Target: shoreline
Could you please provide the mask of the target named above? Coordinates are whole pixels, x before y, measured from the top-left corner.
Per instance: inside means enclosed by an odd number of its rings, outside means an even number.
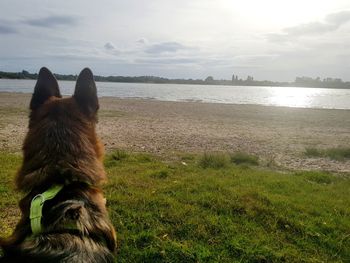
[[[138,99],[122,99],[111,97],[100,97],[100,108],[97,132],[104,143],[107,152],[117,149],[140,152],[148,152],[163,156],[174,156],[180,152],[195,153],[212,152],[230,152],[241,151],[259,156],[263,163],[273,163],[278,167],[296,170],[300,169],[321,170],[340,172],[350,172],[350,160],[342,162],[323,158],[306,158],[303,153],[307,147],[314,147],[322,149],[341,147],[350,147],[350,110],[338,109],[324,109],[302,108],[255,105],[194,102],[179,102]],[[23,139],[26,132],[28,120],[28,107],[31,95],[27,93],[0,93],[0,151],[20,152]]]
[[[101,99],[105,99],[112,98],[118,100],[127,100],[154,101],[168,103],[166,102],[183,103],[192,103],[209,104],[224,105],[241,106],[256,107],[254,106],[261,107],[283,108],[303,109],[308,110],[306,109],[317,110],[335,110],[346,111],[350,111],[350,109],[344,108],[333,108],[311,107],[289,106],[268,105],[260,104],[248,104],[250,103],[245,104],[221,102],[210,102],[199,100],[176,100],[178,101],[172,100],[160,100],[153,98],[131,97],[124,97],[104,96],[100,96],[97,98]],[[68,95],[64,95],[64,97],[70,96]],[[29,94],[27,93],[19,93],[22,94]],[[0,96],[1,94],[3,92],[0,92]]]
[[[272,105],[258,104],[244,103],[240,104],[238,103],[216,102],[212,102],[200,100],[161,100],[154,98],[148,97],[142,98],[144,97],[124,97],[108,96],[102,95],[104,96],[98,96],[99,100],[108,99],[122,100],[151,101],[161,102],[168,103],[168,102],[173,103],[196,103],[205,104],[228,105],[237,106],[260,107],[284,108],[312,110],[331,110],[350,111],[350,108],[338,108],[316,107],[310,107],[292,106]],[[0,96],[5,95],[9,95],[13,94],[14,95],[19,94],[17,95],[32,96],[32,91],[31,93],[25,92],[21,92],[15,91],[17,92],[0,91]],[[63,97],[68,97],[72,95],[70,95],[62,94]],[[307,87],[292,87],[295,88],[309,88]],[[146,84],[152,84],[150,83],[143,83]],[[319,88],[322,89],[324,88]]]
[[[143,84],[164,84],[171,85],[169,84],[180,85],[192,85],[215,86],[238,86],[251,87],[249,86],[258,87],[272,87],[291,88],[289,87],[298,88],[312,88],[335,89],[350,89],[350,86],[343,86],[344,87],[336,86],[327,86],[329,87],[321,86],[303,86],[299,85],[295,82],[290,81],[284,82],[286,81],[278,82],[280,81],[258,80],[253,80],[249,81],[240,79],[233,82],[230,80],[223,80],[225,79],[218,80],[206,81],[202,79],[171,79],[162,77],[152,76],[102,76],[94,75],[96,82],[105,83],[120,83]],[[58,74],[54,73],[58,81],[69,81],[76,82],[77,75],[68,74],[70,75]],[[6,80],[32,80],[36,81],[37,75],[29,73],[29,74],[34,76],[30,78],[8,78],[4,77],[0,78]],[[0,73],[21,74],[20,72],[0,72]],[[121,79],[116,81],[106,80],[109,78]],[[349,81],[341,82],[344,85],[345,85],[350,83]],[[73,79],[66,79],[63,77],[72,77],[75,76]],[[142,81],[138,81],[136,80],[142,78]],[[124,80],[129,79],[129,82]]]

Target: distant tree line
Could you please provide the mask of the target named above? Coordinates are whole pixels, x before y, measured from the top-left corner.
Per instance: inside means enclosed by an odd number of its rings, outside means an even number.
[[[342,79],[338,78],[325,78],[321,80],[320,76],[314,79],[309,77],[303,77],[297,77],[295,80],[295,86],[302,87],[312,87],[331,88],[350,88],[350,82],[343,82]]]
[[[22,72],[4,72],[0,71],[0,78],[3,79],[35,79],[37,78],[37,74],[32,74],[27,71],[23,70]]]
[[[37,73],[29,73],[28,71],[24,70],[21,71],[23,72],[6,72],[0,71],[0,79],[37,79],[38,75]],[[75,80],[77,79],[77,75],[70,75],[54,74],[58,80]]]
[[[106,76],[108,77],[102,76],[95,76],[95,80],[97,81],[106,82],[114,82],[135,83],[155,83],[159,84],[163,83],[180,84],[205,84],[204,80],[198,79],[171,79],[153,76],[137,76],[133,77],[125,76]]]
[[[326,78],[322,79],[318,77],[314,79],[309,77],[296,77],[295,82],[275,82],[266,80],[262,81],[254,80],[253,76],[249,76],[245,79],[239,78],[237,75],[233,74],[231,80],[217,80],[210,76],[206,77],[204,80],[200,79],[171,79],[153,76],[95,76],[95,81],[108,82],[139,83],[155,83],[185,84],[217,85],[249,86],[263,86],[302,87],[336,88],[350,88],[350,82],[345,82],[338,78]],[[6,72],[0,71],[0,79],[37,79],[38,73],[30,73],[25,70],[19,72]],[[77,75],[72,75],[54,74],[58,80],[69,80],[73,81],[77,79]]]

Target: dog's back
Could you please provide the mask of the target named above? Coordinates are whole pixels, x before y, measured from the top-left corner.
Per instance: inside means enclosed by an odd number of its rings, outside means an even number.
[[[103,154],[103,148],[95,133],[98,105],[97,93],[92,73],[89,69],[85,69],[79,74],[74,95],[70,98],[61,98],[57,81],[49,70],[42,68],[40,72],[30,105],[30,112],[29,130],[23,145],[23,162],[16,179],[17,188],[26,194],[19,204],[22,214],[21,219],[12,235],[7,240],[0,240],[0,245],[3,249],[4,255],[0,262],[113,262],[113,255],[116,245],[114,229],[109,220],[100,184],[106,179],[102,162]],[[32,212],[36,209],[34,199],[49,196],[55,187],[59,190],[53,196],[39,203],[40,217],[39,222],[33,219]],[[34,231],[34,227],[40,229]]]

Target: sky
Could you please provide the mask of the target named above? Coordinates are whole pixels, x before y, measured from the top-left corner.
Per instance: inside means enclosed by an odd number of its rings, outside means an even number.
[[[54,73],[69,74],[78,74],[83,67],[90,67],[96,75],[114,75],[133,76],[150,75],[171,78],[184,78],[203,79],[210,75],[217,79],[231,79],[233,73],[243,79],[250,75],[259,80],[292,81],[298,76],[341,78],[350,81],[350,0],[175,0],[101,0],[97,1],[83,0],[60,1],[38,0],[0,0],[0,71],[22,71],[37,72],[43,66],[48,66]]]

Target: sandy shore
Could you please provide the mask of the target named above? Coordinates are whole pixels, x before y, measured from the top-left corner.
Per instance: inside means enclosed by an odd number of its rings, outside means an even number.
[[[182,152],[227,151],[243,151],[258,155],[263,162],[273,162],[277,165],[292,169],[315,169],[350,172],[350,161],[344,162],[333,161],[325,158],[306,158],[303,154],[306,147],[328,148],[335,147],[350,147],[350,110],[305,109],[281,107],[271,107],[251,105],[236,105],[189,102],[165,102],[148,100],[101,98],[98,131],[99,135],[105,143],[107,151],[117,148],[121,148],[134,151],[142,151],[165,155]],[[30,98],[30,94],[0,93],[0,149],[8,151],[19,151],[27,128],[27,110]]]

